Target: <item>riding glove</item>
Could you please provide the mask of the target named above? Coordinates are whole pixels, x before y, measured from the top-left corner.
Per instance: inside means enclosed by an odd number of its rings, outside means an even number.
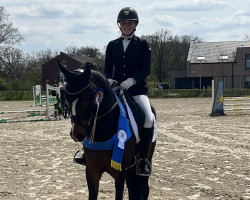
[[[136,83],[135,79],[131,78],[126,79],[128,80],[123,81],[120,85],[123,90],[127,90],[128,89],[132,86],[136,84]]]

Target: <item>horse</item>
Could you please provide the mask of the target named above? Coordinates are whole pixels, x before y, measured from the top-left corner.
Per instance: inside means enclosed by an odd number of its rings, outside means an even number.
[[[113,138],[117,131],[118,127],[120,111],[118,104],[121,100],[116,98],[112,89],[109,83],[103,74],[98,70],[93,69],[93,64],[86,62],[82,70],[69,71],[62,61],[58,61],[59,67],[66,79],[65,96],[70,108],[72,114],[71,119],[72,129],[71,127],[70,135],[75,142],[82,142],[88,140],[97,144],[103,143],[111,138]],[[133,135],[126,141],[120,170],[111,166],[111,161],[114,150],[107,149],[101,150],[103,149],[94,150],[84,147],[84,153],[87,161],[86,170],[86,177],[89,194],[89,200],[96,200],[98,196],[99,182],[104,172],[106,172],[114,178],[115,182],[115,199],[119,200],[123,199],[125,180],[128,190],[129,200],[140,199],[148,199],[149,191],[148,176],[137,176],[135,172],[135,163],[139,153],[139,148],[134,135]],[[156,143],[156,141],[151,144],[149,159],[152,163],[152,158]],[[156,113],[153,108],[154,115]]]

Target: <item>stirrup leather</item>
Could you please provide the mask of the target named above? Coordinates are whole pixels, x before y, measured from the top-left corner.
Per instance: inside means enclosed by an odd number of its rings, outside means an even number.
[[[73,159],[73,163],[79,164],[85,166],[86,166],[87,162],[86,164],[86,159],[83,153],[82,156],[80,158],[76,158],[77,154],[84,149],[79,149],[75,154]]]

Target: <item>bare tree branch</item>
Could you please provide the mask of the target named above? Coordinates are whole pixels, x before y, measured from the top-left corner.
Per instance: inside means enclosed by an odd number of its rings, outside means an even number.
[[[0,6],[0,56],[2,56],[2,53],[6,52],[9,49],[21,43],[24,39],[20,34],[18,30],[18,29],[13,27],[13,23],[8,22],[8,20],[9,14],[7,14],[4,7]]]

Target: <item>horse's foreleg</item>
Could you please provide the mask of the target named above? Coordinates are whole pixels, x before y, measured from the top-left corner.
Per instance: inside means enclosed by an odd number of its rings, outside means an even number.
[[[126,174],[126,184],[128,189],[129,199],[130,200],[146,200],[148,199],[147,196],[149,192],[148,179],[150,177],[138,176],[136,174],[136,168],[135,166],[132,168],[127,169]]]
[[[126,182],[128,189],[129,196],[129,200],[148,200],[149,192],[149,186],[148,181],[149,183],[149,177],[145,176],[137,176],[135,166],[132,168],[127,169],[126,174]],[[152,164],[152,158],[156,143],[157,142],[153,142],[151,146],[151,148],[149,158],[149,159]]]
[[[115,179],[116,196],[115,199],[118,200],[122,200],[123,198],[124,187],[125,181],[125,173],[123,170]]]
[[[88,186],[89,194],[89,200],[97,200],[99,186],[99,182],[101,178],[102,173],[100,171],[94,170],[94,169],[87,166],[86,169],[86,177]]]

